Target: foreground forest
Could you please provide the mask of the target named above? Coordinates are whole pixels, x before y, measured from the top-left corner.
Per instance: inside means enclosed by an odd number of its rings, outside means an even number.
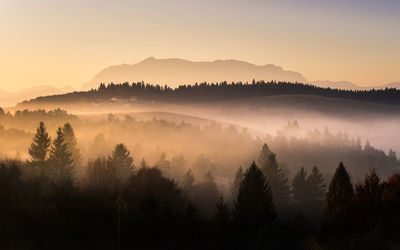
[[[63,109],[45,110],[22,110],[0,109],[0,197],[2,206],[1,233],[5,248],[12,249],[262,249],[396,249],[400,244],[396,227],[400,219],[395,213],[400,207],[400,178],[398,173],[400,162],[386,138],[381,138],[387,145],[384,150],[375,144],[382,130],[393,137],[393,130],[378,123],[364,134],[375,135],[372,142],[357,132],[366,121],[375,122],[368,113],[341,123],[342,118],[310,117],[308,113],[300,115],[301,120],[293,120],[270,102],[268,108],[281,115],[285,122],[273,120],[275,116],[261,112],[259,107],[247,99],[248,106],[241,110],[227,102],[222,105],[205,107],[214,111],[221,108],[220,113],[238,115],[231,120],[222,115],[216,115],[214,119],[182,113],[141,111],[107,112],[70,113]],[[358,106],[375,114],[385,109],[391,117],[396,117],[396,105],[382,106],[372,102],[371,106],[351,101],[339,106],[335,97],[329,106],[338,113],[347,106]],[[242,115],[246,119],[251,116],[262,117],[251,122],[260,126],[247,127],[231,122]],[[126,102],[111,98],[107,101],[124,108]],[[313,105],[315,100],[310,95],[302,99]],[[129,103],[135,105],[141,102],[130,98]],[[109,88],[102,85],[96,94]],[[104,106],[91,103],[99,109]],[[255,127],[266,127],[262,131]]]
[[[398,210],[400,206],[400,175],[394,172],[382,180],[379,174],[379,166],[369,171],[365,170],[364,177],[359,181],[355,181],[346,169],[352,167],[337,160],[333,175],[327,178],[316,165],[309,170],[298,166],[290,179],[283,165],[277,160],[280,156],[271,150],[267,144],[262,144],[253,160],[240,167],[234,163],[235,174],[229,184],[230,202],[220,190],[213,170],[207,165],[202,165],[205,174],[194,175],[194,169],[186,168],[179,181],[168,177],[170,170],[160,163],[149,164],[143,158],[138,165],[134,164],[135,157],[124,144],[117,143],[107,157],[101,156],[89,160],[81,173],[77,167],[82,159],[73,127],[68,122],[56,130],[56,135],[52,140],[44,123],[40,122],[28,148],[29,159],[25,161],[5,160],[0,165],[1,238],[4,249],[224,249],[395,249],[399,245],[397,226],[400,221]],[[296,123],[290,123],[290,127],[297,127]],[[392,155],[394,161],[398,164],[396,156]]]

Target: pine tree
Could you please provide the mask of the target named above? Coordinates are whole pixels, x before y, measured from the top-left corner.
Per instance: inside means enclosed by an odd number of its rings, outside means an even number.
[[[288,179],[285,173],[278,163],[276,158],[276,154],[270,151],[265,143],[260,153],[259,157],[259,161],[260,167],[270,187],[275,201],[277,206],[280,207],[287,205],[289,201],[289,197],[290,191],[288,183]],[[268,155],[268,158],[265,156]]]
[[[311,174],[308,176],[307,181],[308,182],[310,187],[309,192],[310,199],[316,202],[321,201],[323,201],[325,197],[326,188],[326,184],[324,182],[322,175],[319,170],[315,165],[312,169]]]
[[[115,147],[111,157],[109,157],[109,164],[110,166],[113,170],[117,179],[123,182],[125,182],[134,172],[133,159],[130,154],[129,150],[122,144],[117,144]]]
[[[75,167],[77,171],[77,175],[80,177],[84,175],[82,165],[81,167],[82,157],[80,151],[77,145],[77,139],[76,139],[74,131],[72,127],[69,123],[65,123],[62,129],[62,131],[64,135],[64,139],[68,146],[68,150],[72,155],[72,159]]]
[[[307,180],[307,173],[304,168],[302,166],[293,179],[292,183],[293,191],[293,199],[298,203],[302,205],[306,205],[308,203],[309,197],[309,192],[310,188],[309,183]]]
[[[51,138],[50,138],[43,122],[40,122],[39,126],[34,137],[31,145],[29,149],[29,154],[31,157],[31,162],[36,165],[40,167],[44,165],[48,151],[49,148],[51,143]]]
[[[240,186],[240,184],[243,180],[244,179],[244,175],[242,167],[241,168],[240,166],[235,175],[234,181],[233,181],[231,189],[232,195],[233,200],[236,200],[239,190]]]
[[[72,127],[69,123],[65,123],[62,129],[62,131],[64,135],[64,139],[65,141],[68,145],[69,151],[71,152],[75,167],[81,163],[82,159],[79,148],[77,146],[77,139],[76,139],[74,131]]]
[[[187,170],[182,179],[182,181],[181,186],[183,191],[187,192],[191,192],[193,189],[193,185],[195,180],[193,175],[191,169],[187,169]]]
[[[355,186],[355,192],[354,197],[356,210],[355,215],[356,224],[358,225],[357,231],[360,232],[364,231],[369,232],[376,232],[380,229],[383,218],[383,198],[384,186],[381,182],[381,180],[375,169],[370,172],[370,174],[365,176],[364,182]]]
[[[226,243],[229,242],[229,236],[231,223],[230,222],[230,213],[227,206],[226,205],[222,196],[221,196],[216,205],[216,213],[214,219],[216,227],[216,231],[215,233],[217,240],[218,249],[225,249],[227,248]]]
[[[273,196],[269,186],[261,170],[257,167],[254,161],[245,173],[245,177],[241,184],[234,210],[234,215],[240,231],[244,239],[244,247],[255,244],[255,241],[260,230],[264,230],[275,224],[276,216],[273,201]]]
[[[326,196],[326,206],[324,215],[327,220],[333,220],[342,213],[347,206],[348,206],[352,199],[353,195],[353,187],[351,181],[350,175],[345,168],[341,161],[329,185],[328,192]]]
[[[74,172],[74,167],[72,158],[72,154],[68,151],[68,146],[64,139],[64,135],[61,128],[58,128],[57,133],[57,137],[53,141],[50,151],[49,164],[51,165],[52,173],[52,177],[59,181],[60,180],[64,181],[67,180],[72,180]]]

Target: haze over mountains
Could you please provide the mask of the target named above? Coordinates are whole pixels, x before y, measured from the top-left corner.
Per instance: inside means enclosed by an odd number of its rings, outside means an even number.
[[[172,87],[176,87],[181,84],[191,84],[205,82],[218,82],[225,81],[230,82],[235,81],[250,82],[254,79],[268,81],[272,80],[307,83],[322,87],[338,88],[342,89],[365,90],[373,88],[400,87],[400,83],[393,83],[386,85],[370,87],[363,87],[347,81],[340,81],[336,82],[326,80],[310,81],[304,77],[301,73],[285,70],[278,66],[270,64],[259,66],[247,62],[235,60],[218,60],[210,62],[195,62],[177,58],[167,59],[157,59],[152,56],[136,64],[124,64],[111,66],[102,70],[89,81],[83,85],[82,90],[88,90],[98,87],[100,83],[108,83],[139,82],[144,81],[145,83],[158,84],[162,85],[166,84]]]
[[[158,59],[151,57],[136,64],[130,65],[126,64],[109,67],[101,71],[91,80],[83,86],[84,91],[93,88],[97,88],[100,82],[108,83],[137,82],[143,81],[147,83],[164,85],[166,84],[172,87],[176,87],[182,84],[191,84],[205,82],[237,81],[250,82],[254,79],[300,82],[305,82],[306,80],[300,73],[284,70],[280,67],[270,64],[259,66],[242,61],[232,60],[218,60],[211,62],[194,62],[177,58],[171,59]]]
[[[39,86],[31,87],[15,92],[9,92],[4,90],[0,90],[0,106],[12,106],[21,101],[26,100],[27,100],[41,96],[55,95],[60,94],[66,93],[74,91],[75,90],[71,87],[57,88],[53,86],[49,85],[43,85]]]
[[[345,81],[332,81],[326,80],[310,81],[304,77],[301,73],[293,71],[289,71],[272,64],[261,65],[261,66],[242,61],[234,60],[217,60],[210,62],[195,62],[187,60],[175,58],[167,59],[157,59],[152,56],[136,64],[124,64],[111,66],[102,70],[82,86],[82,90],[97,89],[100,83],[108,83],[139,82],[144,81],[145,83],[165,85],[166,84],[172,87],[176,87],[182,84],[191,84],[205,82],[220,82],[225,81],[230,82],[235,81],[250,82],[253,80],[298,82],[311,84],[319,87],[328,88],[335,88],[349,90],[362,90],[392,88],[400,88],[400,82],[377,86],[369,87],[359,86],[351,82]],[[74,91],[72,87],[59,88],[49,85],[40,85],[42,86],[32,87],[13,93],[4,90],[0,90],[0,106],[12,106],[22,101],[32,99],[41,96],[56,95]]]

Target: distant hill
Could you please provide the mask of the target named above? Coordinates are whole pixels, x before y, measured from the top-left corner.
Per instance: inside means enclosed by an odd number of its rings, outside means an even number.
[[[4,107],[5,106],[13,106],[22,101],[32,99],[41,96],[45,96],[62,94],[74,91],[74,89],[70,87],[61,88],[57,88],[49,85],[41,85],[43,86],[39,86],[27,88],[17,92],[9,92],[2,90],[0,90],[0,106]]]
[[[158,85],[143,84],[143,83],[101,85],[98,89],[44,97],[40,97],[19,104],[16,108],[54,108],[59,107],[81,111],[85,109],[100,110],[104,111],[107,107],[113,110],[120,108],[133,108],[143,104],[157,104],[161,105],[170,104],[202,104],[211,105],[227,101],[233,101],[241,106],[251,103],[252,98],[257,98],[257,102],[252,108],[263,107],[284,107],[293,109],[312,110],[320,112],[356,114],[360,112],[364,113],[385,114],[399,114],[400,106],[400,90],[393,89],[356,91],[350,90],[342,90],[316,87],[312,85],[286,82],[267,82],[260,81],[251,84],[235,83],[229,84],[225,82],[217,84],[210,84],[206,83],[194,85],[182,85],[176,88],[165,87]],[[263,97],[285,96],[285,98],[274,98],[262,99]]]
[[[306,79],[299,73],[285,70],[280,67],[270,64],[260,66],[245,62],[236,60],[218,60],[211,62],[196,62],[180,59],[158,59],[151,57],[136,64],[129,65],[127,64],[112,66],[102,70],[91,80],[85,84],[82,89],[87,90],[98,87],[100,83],[109,83],[138,82],[143,81],[147,83],[164,85],[167,84],[171,87],[175,87],[181,84],[191,84],[205,82],[217,82],[226,81],[230,82],[235,81],[250,82],[254,79],[267,81],[274,80],[279,81],[302,82],[306,82]]]

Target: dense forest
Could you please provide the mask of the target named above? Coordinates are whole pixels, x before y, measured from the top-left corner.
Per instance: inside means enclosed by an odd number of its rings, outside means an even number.
[[[400,221],[395,211],[399,208],[400,162],[392,149],[386,152],[373,146],[368,140],[350,136],[341,131],[334,133],[329,130],[304,130],[299,121],[290,121],[273,134],[260,134],[243,127],[211,121],[180,122],[154,118],[138,119],[124,113],[98,116],[85,116],[73,115],[62,109],[48,110],[18,110],[13,113],[0,109],[0,170],[1,238],[5,249],[224,249],[389,249],[398,246],[397,234],[394,229]],[[187,120],[191,117],[178,117]]]
[[[280,95],[310,95],[355,100],[373,103],[395,105],[400,105],[400,90],[393,88],[365,90],[346,90],[317,87],[313,85],[299,83],[281,82],[270,81],[272,82],[254,81],[250,83],[235,82],[229,83],[225,82],[217,83],[203,83],[191,85],[181,85],[176,88],[171,88],[165,84],[165,86],[146,84],[142,82],[117,84],[111,83],[107,85],[101,83],[98,89],[82,92],[76,92],[59,95],[41,97],[28,101],[22,102],[19,106],[41,104],[48,104],[53,103],[70,105],[76,103],[109,102],[126,101],[130,102],[143,101],[182,102],[203,102],[227,100],[242,98],[258,97]]]
[[[356,182],[347,170],[348,166],[338,160],[333,175],[327,178],[317,165],[308,170],[299,166],[291,179],[278,159],[280,155],[272,151],[267,144],[262,144],[253,160],[240,167],[236,163],[234,177],[229,185],[231,201],[227,202],[226,197],[219,189],[214,173],[205,166],[204,175],[194,175],[191,167],[186,168],[179,182],[167,176],[165,165],[149,163],[143,158],[138,165],[133,162],[136,157],[124,144],[117,143],[107,156],[99,156],[88,161],[82,173],[78,173],[77,165],[82,164],[82,158],[73,127],[68,122],[56,129],[56,136],[51,138],[44,122],[39,122],[28,149],[29,157],[26,161],[3,160],[0,166],[1,239],[3,249],[205,249],[386,249],[395,248],[399,245],[397,226],[400,221],[398,210],[400,206],[400,175],[394,172],[381,181],[378,168],[365,171],[365,177]],[[290,123],[291,127],[297,127],[296,123]]]

